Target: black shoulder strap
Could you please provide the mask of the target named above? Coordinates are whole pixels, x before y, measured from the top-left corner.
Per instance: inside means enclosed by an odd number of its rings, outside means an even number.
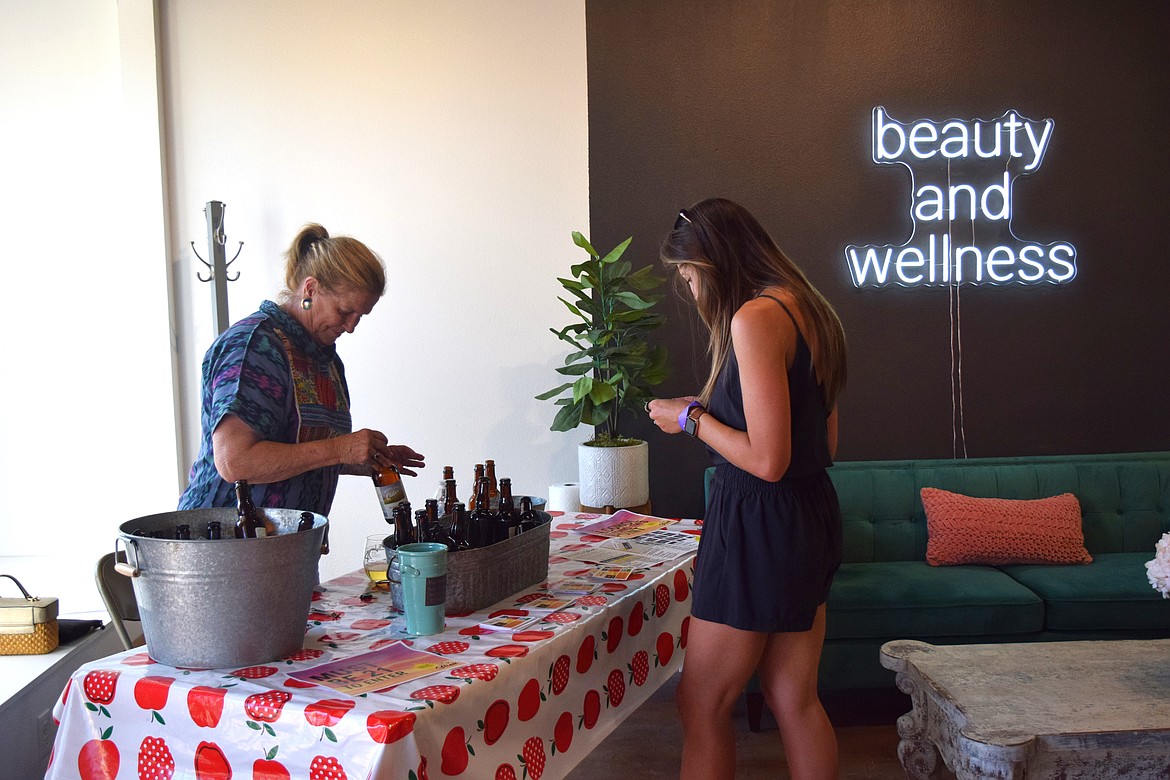
[[[768,298],[776,302],[784,311],[792,321],[795,328],[800,334],[800,328],[799,324],[795,319],[791,312],[785,304],[777,298],[771,295],[762,292],[758,297]]]

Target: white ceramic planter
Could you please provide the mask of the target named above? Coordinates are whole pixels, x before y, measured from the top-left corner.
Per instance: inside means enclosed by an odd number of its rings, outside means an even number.
[[[624,447],[597,447],[579,444],[578,451],[580,501],[583,506],[598,507],[612,506],[617,508],[641,506],[649,501],[648,443],[641,440],[638,444]]]

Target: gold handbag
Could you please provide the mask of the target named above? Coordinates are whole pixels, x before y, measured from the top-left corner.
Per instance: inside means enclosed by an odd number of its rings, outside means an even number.
[[[57,648],[59,642],[58,623],[58,600],[54,598],[39,598],[31,596],[16,578],[9,575],[0,575],[13,581],[23,594],[23,598],[0,598],[0,655],[20,655],[49,653]]]

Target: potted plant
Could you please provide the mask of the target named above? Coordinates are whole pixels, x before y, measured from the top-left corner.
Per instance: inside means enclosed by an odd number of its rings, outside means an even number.
[[[665,322],[665,316],[651,311],[663,296],[654,292],[665,279],[655,275],[650,265],[633,272],[631,262],[621,259],[633,238],[628,238],[602,257],[580,232],[573,231],[572,239],[590,258],[570,268],[571,278],[557,278],[572,299],[559,298],[577,319],[559,330],[549,328],[558,338],[574,347],[556,372],[574,379],[536,397],[541,400],[556,398],[558,409],[550,430],[569,431],[583,424],[595,426],[595,436],[578,447],[580,503],[591,508],[644,506],[649,500],[648,447],[646,441],[621,435],[622,412],[638,411],[653,397],[650,390],[666,377],[666,350],[660,345],[650,346],[646,336]]]

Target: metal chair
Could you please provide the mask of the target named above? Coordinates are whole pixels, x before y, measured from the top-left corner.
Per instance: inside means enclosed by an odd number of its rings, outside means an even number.
[[[109,614],[115,631],[126,649],[130,649],[143,643],[131,637],[127,622],[140,623],[141,618],[130,578],[115,571],[115,562],[125,562],[123,553],[119,560],[115,560],[115,553],[111,552],[103,555],[96,566],[95,577],[99,592]]]

